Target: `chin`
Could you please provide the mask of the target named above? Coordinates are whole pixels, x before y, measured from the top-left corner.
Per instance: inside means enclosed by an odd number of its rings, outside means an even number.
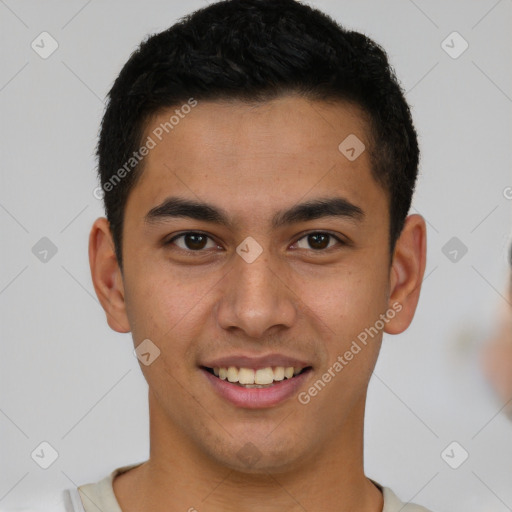
[[[268,475],[268,473],[284,473],[296,468],[304,457],[305,453],[298,453],[298,449],[304,449],[304,439],[300,442],[289,437],[270,440],[267,433],[263,433],[259,436],[243,436],[248,441],[232,443],[226,440],[225,449],[219,452],[219,443],[213,448],[215,452],[210,455],[217,463],[241,474],[262,475]]]
[[[238,453],[231,457],[229,461],[223,461],[225,466],[234,471],[241,474],[253,475],[261,475],[267,477],[269,473],[275,474],[280,473],[285,473],[292,470],[297,467],[298,461],[296,456],[284,457],[282,454],[278,455],[273,454],[259,453],[257,458],[252,459],[248,458],[239,458]]]

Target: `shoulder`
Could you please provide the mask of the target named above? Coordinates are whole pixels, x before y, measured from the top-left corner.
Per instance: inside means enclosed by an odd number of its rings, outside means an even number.
[[[394,493],[392,489],[384,486],[371,479],[370,479],[381,491],[383,495],[384,506],[382,512],[432,512],[432,511],[420,505],[409,502],[405,503]]]
[[[80,508],[80,503],[76,504],[76,498],[78,498],[79,500],[77,491],[73,489],[69,490],[70,489],[62,490],[62,489],[51,494],[46,494],[43,496],[34,497],[22,507],[8,508],[0,508],[0,512],[83,512],[83,508]]]
[[[99,509],[103,512],[122,512],[113,490],[113,481],[116,476],[126,472],[131,469],[143,464],[140,462],[136,463],[127,465],[116,469],[99,481],[82,485],[75,490],[76,496],[76,504],[72,512],[95,512]]]
[[[121,512],[113,491],[112,482],[115,476],[143,463],[138,461],[137,463],[124,466],[115,469],[101,480],[91,483],[84,484],[77,487],[57,490],[54,492],[40,496],[34,497],[20,506],[12,508],[3,508],[0,504],[0,512],[98,512],[98,507],[103,512]]]
[[[383,486],[384,505],[383,512],[432,512],[432,511],[420,505],[413,503],[409,502],[405,503],[401,501],[395,493],[389,488]]]

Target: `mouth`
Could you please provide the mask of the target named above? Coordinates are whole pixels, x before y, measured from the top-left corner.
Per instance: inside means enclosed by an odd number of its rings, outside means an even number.
[[[312,366],[269,366],[254,368],[243,366],[200,366],[200,370],[215,393],[224,400],[239,408],[250,409],[261,409],[275,407],[285,402],[298,393],[312,373]]]
[[[268,388],[286,380],[292,379],[311,370],[312,366],[300,367],[285,366],[268,367],[256,369],[251,368],[231,366],[227,367],[213,367],[213,368],[202,366],[201,368],[219,379],[230,383],[237,386],[249,389],[254,388]]]

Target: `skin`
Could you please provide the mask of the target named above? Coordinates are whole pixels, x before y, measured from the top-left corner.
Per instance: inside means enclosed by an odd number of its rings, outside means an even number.
[[[492,337],[486,342],[481,353],[481,360],[485,374],[497,395],[503,407],[503,411],[512,421],[512,277],[508,293],[507,302],[502,304],[497,325]]]
[[[363,474],[363,428],[367,387],[381,347],[381,331],[305,406],[294,397],[267,409],[238,408],[218,395],[197,366],[203,361],[237,352],[256,356],[277,352],[306,361],[313,368],[299,391],[307,390],[349,348],[353,340],[397,302],[403,309],[385,325],[385,333],[398,334],[409,326],[416,308],[425,267],[426,229],[422,216],[409,215],[390,264],[388,194],[372,177],[367,150],[351,163],[337,147],[351,133],[369,145],[363,116],[356,107],[341,103],[327,104],[289,95],[254,107],[238,102],[201,102],[145,157],[143,174],[128,197],[125,214],[122,274],[118,266],[107,219],[97,219],[91,230],[89,252],[94,287],[114,331],[132,333],[135,347],[148,337],[162,352],[150,366],[140,365],[149,387],[150,457],[146,463],[117,477],[112,486],[123,512],[196,510],[200,512],[261,511],[349,511],[382,512],[383,494]],[[275,213],[307,200],[336,196],[345,198],[365,211],[362,219],[326,217],[272,229],[269,222]],[[206,202],[226,210],[232,222],[231,228],[186,218],[170,218],[154,224],[144,223],[146,213],[171,195]],[[211,237],[198,257],[182,238],[169,245],[162,244],[174,235],[197,230]],[[261,255],[250,265],[236,253],[236,247],[249,235],[264,249]],[[322,249],[313,249],[306,234],[328,231],[349,244],[327,239]],[[259,459],[251,467],[236,455],[249,440],[258,449]],[[170,116],[169,112],[161,112],[149,124],[147,134]]]

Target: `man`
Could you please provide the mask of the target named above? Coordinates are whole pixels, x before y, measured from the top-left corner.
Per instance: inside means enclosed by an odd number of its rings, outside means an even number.
[[[427,509],[400,501],[392,490],[366,477],[363,466],[363,428],[367,387],[380,350],[383,332],[396,335],[410,326],[417,304],[425,266],[426,228],[422,217],[408,214],[416,179],[419,156],[416,134],[405,98],[382,49],[362,34],[345,30],[321,12],[291,0],[227,0],[201,9],[167,30],[146,40],[127,62],[111,90],[98,144],[99,170],[107,217],[98,219],[91,229],[89,252],[92,280],[112,330],[131,334],[149,388],[150,460],[116,469],[100,482],[69,491],[75,510],[114,512],[234,511],[415,512]]]

